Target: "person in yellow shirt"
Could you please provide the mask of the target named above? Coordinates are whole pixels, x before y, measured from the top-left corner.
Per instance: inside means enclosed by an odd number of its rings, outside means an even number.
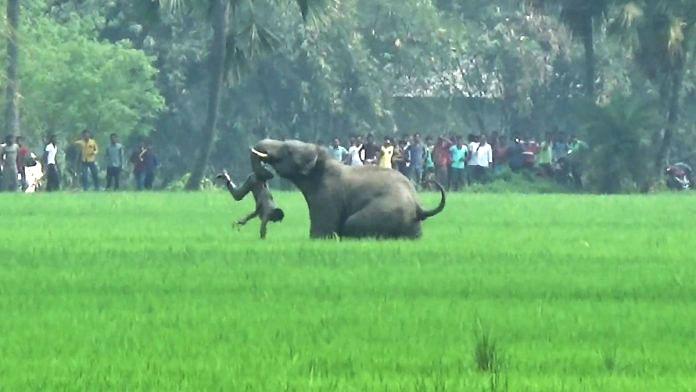
[[[385,137],[383,146],[381,148],[381,154],[380,154],[378,166],[382,168],[387,168],[392,169],[392,158],[394,154],[394,148],[389,137]]]
[[[90,131],[85,129],[82,133],[82,138],[75,142],[81,149],[82,184],[84,191],[87,191],[89,187],[89,174],[91,174],[93,186],[95,190],[99,190],[98,168],[96,162],[99,150],[97,142],[93,139]]]

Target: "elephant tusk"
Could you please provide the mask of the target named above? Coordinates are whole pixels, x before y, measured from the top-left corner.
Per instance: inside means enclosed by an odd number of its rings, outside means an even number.
[[[270,156],[266,153],[263,153],[253,148],[251,148],[251,152],[256,155],[260,158],[265,159],[269,157]]]

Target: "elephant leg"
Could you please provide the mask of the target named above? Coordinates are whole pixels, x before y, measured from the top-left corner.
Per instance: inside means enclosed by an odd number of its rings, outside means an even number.
[[[337,214],[322,212],[318,212],[310,210],[310,218],[311,222],[310,233],[310,238],[318,239],[325,238],[330,238],[340,234],[339,232],[340,222],[339,215]]]
[[[421,225],[409,211],[400,207],[383,207],[377,204],[368,205],[368,206],[348,217],[344,225],[340,234],[342,237],[353,238],[377,237],[388,238],[419,238],[421,235]]]
[[[326,195],[312,195],[310,198],[306,193],[305,195],[310,215],[310,238],[317,239],[330,238],[340,234],[339,230],[341,226],[341,210],[332,199]]]

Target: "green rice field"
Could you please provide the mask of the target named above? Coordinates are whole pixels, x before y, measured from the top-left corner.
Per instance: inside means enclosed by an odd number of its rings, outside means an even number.
[[[451,196],[444,213],[424,223],[424,237],[418,241],[309,241],[307,208],[299,193],[276,193],[276,199],[286,213],[286,221],[270,225],[267,241],[258,240],[258,220],[239,230],[231,223],[252,209],[252,199],[237,203],[221,191],[208,193],[116,194],[97,193],[0,195],[0,391],[106,390],[206,391],[696,391],[696,197],[685,195],[623,196],[520,195],[464,194]],[[425,206],[435,206],[439,195],[423,195]]]

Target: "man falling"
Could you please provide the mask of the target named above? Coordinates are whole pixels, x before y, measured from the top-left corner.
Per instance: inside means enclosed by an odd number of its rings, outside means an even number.
[[[264,167],[253,170],[256,172],[249,175],[247,179],[241,186],[237,187],[231,180],[229,174],[225,171],[217,176],[217,178],[224,180],[228,190],[235,200],[241,201],[250,191],[255,199],[256,208],[252,213],[236,222],[239,225],[244,225],[250,220],[257,217],[261,220],[260,233],[260,238],[265,240],[268,222],[280,222],[284,218],[284,214],[283,210],[277,207],[266,182],[273,178],[273,174]]]

